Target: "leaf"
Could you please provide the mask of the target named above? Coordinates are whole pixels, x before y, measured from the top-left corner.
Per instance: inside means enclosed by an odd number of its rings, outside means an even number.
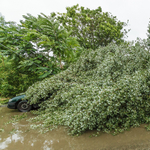
[[[51,71],[47,71],[47,72],[39,76],[39,78],[43,78],[47,77],[51,74],[52,70]]]

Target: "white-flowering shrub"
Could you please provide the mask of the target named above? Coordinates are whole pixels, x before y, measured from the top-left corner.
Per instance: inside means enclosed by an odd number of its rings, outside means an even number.
[[[150,53],[143,45],[129,46],[124,45],[118,46],[114,44],[111,44],[106,47],[101,47],[95,51],[91,50],[84,52],[76,63],[70,66],[67,70],[52,77],[36,83],[30,87],[26,92],[26,98],[29,99],[31,104],[38,102],[41,98],[48,99],[41,104],[41,108],[35,113],[39,115],[31,120],[42,123],[42,128],[51,128],[57,125],[64,125],[69,127],[69,130],[72,135],[80,134],[87,130],[97,129],[106,132],[112,131],[120,132],[132,126],[138,126],[139,124],[149,122],[150,118]]]

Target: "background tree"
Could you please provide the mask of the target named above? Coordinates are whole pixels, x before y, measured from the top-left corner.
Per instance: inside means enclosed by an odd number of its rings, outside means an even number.
[[[41,53],[45,54],[46,57],[50,60],[54,62],[54,64],[60,63],[60,67],[62,70],[62,60],[64,63],[68,63],[74,61],[75,55],[77,54],[79,45],[75,38],[70,36],[70,33],[66,31],[62,25],[56,20],[53,17],[44,15],[45,14],[38,15],[38,17],[37,18],[29,14],[25,15],[27,16],[23,16],[25,19],[25,21],[21,21],[22,25],[24,26],[27,31],[27,33],[24,37],[24,39],[28,39],[30,42],[35,43],[35,45],[39,48]],[[54,55],[50,55],[50,53],[52,54]]]
[[[148,46],[150,46],[150,23],[149,21],[147,33],[147,38]]]
[[[34,50],[32,43],[27,42],[22,39],[22,36],[18,35],[21,34],[23,32],[20,26],[15,24],[14,22],[7,22],[3,19],[5,18],[1,16],[0,21],[0,46],[1,62],[1,66],[0,73],[1,71],[0,77],[1,81],[0,92],[1,90],[1,95],[5,96],[9,96],[14,95],[17,93],[19,93],[25,91],[28,87],[30,85],[37,81],[38,75],[36,72],[31,71],[27,70],[24,68],[18,68],[20,62],[26,59],[27,52],[30,50]]]
[[[79,44],[74,37],[70,37],[70,33],[69,33],[54,19],[43,14],[38,16],[37,18],[32,16],[28,14],[29,15],[25,16],[24,15],[25,21],[21,21],[22,24],[18,25],[13,22],[6,22],[3,17],[1,17],[0,30],[0,47],[1,59],[3,67],[2,72],[7,72],[7,78],[4,78],[3,86],[1,86],[1,90],[5,91],[0,93],[3,95],[13,95],[25,91],[29,85],[33,84],[36,81],[52,75],[57,73],[66,68],[71,62],[75,61],[75,57],[78,53],[78,48]],[[9,62],[6,69],[3,64],[4,64],[4,56],[7,62]],[[62,61],[65,65],[65,67],[62,67]],[[53,56],[49,55],[50,52],[52,52]]]
[[[71,7],[67,7],[67,13],[57,13],[59,14],[52,13],[51,16],[56,17],[69,32],[70,30],[73,37],[77,37],[77,39],[81,46],[88,49],[89,48],[96,49],[100,46],[105,46],[109,43],[112,42],[119,44],[123,41],[123,39],[127,32],[126,30],[123,30],[123,28],[126,24],[126,23],[119,21],[118,21],[116,17],[107,12],[102,12],[102,11],[101,7],[96,8],[98,9],[91,10],[88,8],[81,7],[80,8],[78,4],[76,5]]]

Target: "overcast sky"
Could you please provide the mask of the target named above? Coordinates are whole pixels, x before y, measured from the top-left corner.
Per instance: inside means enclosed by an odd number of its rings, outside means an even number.
[[[52,12],[66,12],[66,7],[68,6],[72,6],[78,4],[81,6],[86,7],[92,9],[97,9],[100,5],[103,11],[104,12],[109,12],[113,15],[118,17],[116,18],[121,21],[126,22],[129,20],[128,26],[127,28],[132,30],[128,33],[128,37],[127,40],[136,40],[137,36],[143,39],[147,37],[146,35],[147,31],[148,24],[150,20],[150,0],[0,0],[0,13],[4,16],[6,21],[14,21],[18,23],[22,19],[22,15],[29,13],[35,16],[36,16],[42,12],[43,13],[47,15],[48,15]]]

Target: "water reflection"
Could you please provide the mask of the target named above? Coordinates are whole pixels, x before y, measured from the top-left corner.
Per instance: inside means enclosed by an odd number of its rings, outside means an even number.
[[[5,108],[0,108],[0,128],[4,128],[4,132],[0,132],[0,150],[21,150],[19,149],[26,150],[26,149],[33,150],[86,150],[119,150],[124,149],[131,150],[140,149],[138,150],[146,149],[150,149],[150,132],[146,131],[143,124],[140,128],[135,128],[115,136],[108,134],[101,133],[100,136],[90,138],[90,136],[94,133],[93,131],[89,131],[82,135],[78,137],[70,136],[67,134],[67,130],[63,127],[59,127],[59,128],[53,131],[49,132],[45,134],[39,134],[38,131],[32,130],[29,129],[29,123],[24,120],[20,121],[22,122],[12,124],[4,125],[4,121],[5,122],[9,121],[12,115],[17,115],[21,113],[16,110],[12,110]],[[28,114],[30,118],[32,116],[29,112]]]
[[[0,144],[0,149],[4,149],[8,147],[10,143],[15,142],[15,143],[19,141],[22,143],[23,143],[24,139],[22,135],[21,137],[18,133],[16,134],[10,135],[8,138],[4,139],[5,140],[1,143]]]

